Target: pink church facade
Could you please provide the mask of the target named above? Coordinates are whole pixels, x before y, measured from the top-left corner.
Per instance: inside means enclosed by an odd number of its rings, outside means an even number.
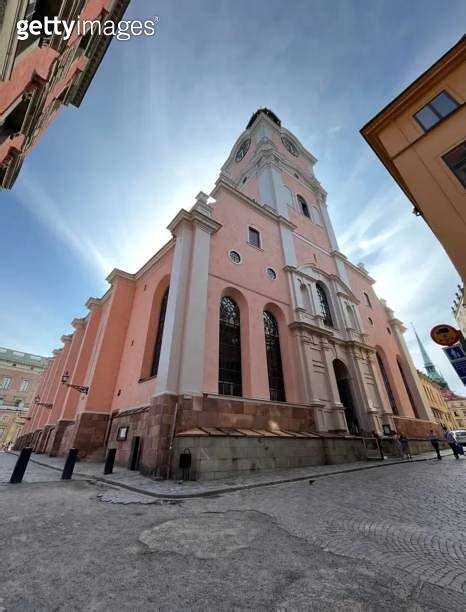
[[[362,265],[355,266],[339,250],[327,209],[326,193],[314,175],[315,159],[270,110],[257,111],[233,147],[210,196],[200,193],[190,211],[182,209],[169,225],[173,238],[134,275],[116,269],[108,276],[109,288],[104,296],[87,301],[88,316],[73,321],[74,333],[62,337],[63,347],[56,351],[39,387],[40,402],[32,406],[20,445],[32,444],[36,451],[57,455],[75,446],[83,457],[101,457],[107,447],[117,448],[117,461],[127,463],[136,437],[140,469],[170,476],[184,446],[190,443],[199,475],[203,447],[217,456],[203,472],[228,474],[245,447],[266,438],[280,455],[280,442],[293,440],[312,447],[297,464],[321,461],[316,441],[332,439],[354,450],[363,435],[398,430],[415,437],[424,437],[434,421],[403,338],[404,326],[373,290],[373,281]],[[238,468],[244,470],[287,465],[269,457]],[[71,383],[88,388],[84,394],[61,383],[63,372],[69,373]]]

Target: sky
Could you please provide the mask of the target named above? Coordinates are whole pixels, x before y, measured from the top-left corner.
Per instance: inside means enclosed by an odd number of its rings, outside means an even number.
[[[27,158],[12,192],[0,191],[3,263],[0,269],[0,346],[47,355],[60,346],[60,335],[71,332],[71,319],[87,314],[84,304],[90,296],[100,297],[108,288],[105,278],[114,266],[134,273],[169,237],[166,226],[180,208],[190,208],[198,191],[210,192],[230,149],[256,108],[267,106],[318,160],[314,173],[328,193],[327,203],[341,249],[354,263],[363,262],[376,283],[375,289],[408,327],[405,338],[418,368],[423,364],[409,323],[413,322],[432,359],[454,390],[464,394],[465,389],[441,351],[430,339],[429,332],[434,323],[454,323],[451,307],[459,276],[425,222],[412,214],[409,202],[359,134],[360,128],[465,34],[466,4],[463,0],[448,0],[442,11],[434,0],[163,0],[132,0],[125,19],[159,18],[156,37],[134,37],[129,41],[113,41],[79,109],[69,106],[58,117]]]

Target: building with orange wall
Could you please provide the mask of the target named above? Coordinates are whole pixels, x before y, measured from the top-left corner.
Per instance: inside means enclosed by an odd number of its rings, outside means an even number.
[[[464,282],[466,273],[466,35],[361,129],[361,133],[412,203],[416,214],[422,216],[443,246]]]
[[[89,31],[84,35],[74,32],[67,41],[64,36],[52,35],[29,36],[26,40],[18,40],[16,29],[18,20],[37,20],[43,22],[45,18],[72,21],[79,17],[83,20],[110,20],[118,24],[130,0],[3,0],[0,4],[0,188],[11,188],[17,177],[25,157],[38,139],[63,106],[70,104],[79,107],[112,38],[96,31]]]
[[[403,338],[404,326],[373,290],[374,281],[362,265],[354,265],[340,252],[327,209],[327,195],[314,174],[315,158],[269,109],[256,111],[235,143],[210,196],[200,192],[192,208],[180,210],[168,227],[173,237],[135,274],[116,269],[108,276],[109,289],[102,297],[88,299],[86,317],[73,320],[73,333],[64,337],[40,383],[39,393],[44,406],[31,406],[30,419],[19,445],[32,445],[36,451],[58,455],[75,446],[83,457],[102,457],[105,448],[116,447],[118,462],[126,463],[137,444],[141,469],[167,476],[178,463],[179,450],[190,447],[197,476],[214,478],[241,471],[355,459],[364,456],[364,435],[384,435],[397,429],[422,438],[432,426],[433,417]]]

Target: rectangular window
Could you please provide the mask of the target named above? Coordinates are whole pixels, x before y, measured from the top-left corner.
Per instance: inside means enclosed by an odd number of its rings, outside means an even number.
[[[441,120],[453,112],[460,105],[444,90],[414,115],[414,117],[425,131],[429,130]]]
[[[261,248],[260,233],[259,231],[251,227],[249,227],[248,234],[248,243],[258,248]]]
[[[458,179],[461,183],[463,187],[466,187],[466,140],[464,142],[447,153],[442,158],[453,173]]]
[[[0,383],[0,389],[8,389],[11,383],[12,379],[9,377],[3,377],[2,381]]]
[[[25,392],[28,390],[29,382],[28,380],[24,379],[23,379],[20,386],[20,390],[21,392]]]

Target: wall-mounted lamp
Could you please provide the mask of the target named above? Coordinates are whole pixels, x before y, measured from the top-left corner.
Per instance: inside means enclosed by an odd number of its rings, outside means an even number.
[[[84,386],[72,384],[69,383],[70,377],[69,371],[65,371],[62,376],[61,379],[61,383],[69,387],[79,391],[81,393],[87,395],[89,390],[89,386]]]
[[[36,405],[42,407],[44,407],[48,409],[52,409],[53,405],[54,404],[50,403],[40,402],[40,396],[38,395],[36,395],[34,399],[35,406]]]

